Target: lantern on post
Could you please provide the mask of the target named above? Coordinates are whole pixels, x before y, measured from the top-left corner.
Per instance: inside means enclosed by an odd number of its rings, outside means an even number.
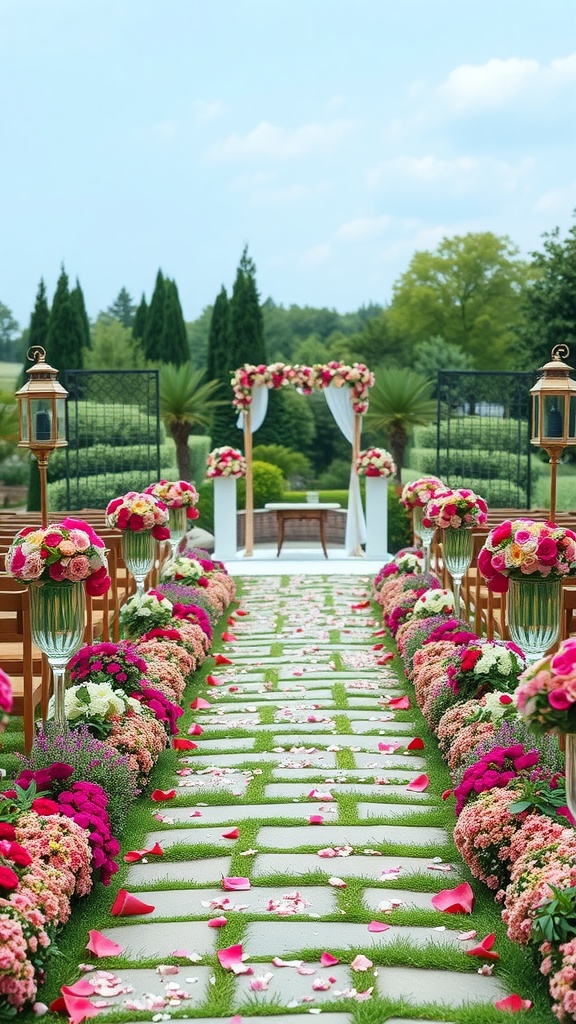
[[[550,361],[540,368],[542,374],[531,390],[532,400],[532,432],[531,443],[543,449],[548,453],[551,467],[550,500],[550,521],[553,522],[556,514],[556,475],[559,458],[566,447],[576,445],[576,382],[569,375],[573,368],[562,361],[571,354],[567,344],[559,344],[552,349]]]
[[[18,447],[28,448],[37,459],[40,475],[42,527],[47,526],[47,465],[50,454],[56,449],[67,446],[65,412],[68,393],[57,379],[58,371],[46,363],[46,351],[40,346],[35,346],[27,351],[27,358],[35,362],[26,372],[29,378],[25,385],[16,393],[19,412],[19,438]]]

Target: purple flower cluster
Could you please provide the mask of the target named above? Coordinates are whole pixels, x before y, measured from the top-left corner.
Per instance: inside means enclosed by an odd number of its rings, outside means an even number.
[[[114,859],[121,849],[117,839],[113,836],[107,811],[108,797],[101,787],[89,782],[75,782],[71,789],[60,793],[58,797],[60,812],[73,820],[82,828],[89,831],[89,842],[92,852],[94,870],[99,870],[101,883],[109,886],[112,875],[118,871],[118,865]]]
[[[515,744],[509,747],[494,747],[477,761],[466,769],[459,784],[454,791],[456,799],[456,816],[460,814],[470,796],[475,796],[481,793],[494,788],[504,788],[520,774],[525,771],[534,767],[539,761],[539,751],[535,749],[526,751],[522,744]]]
[[[177,720],[184,712],[182,708],[172,702],[160,691],[156,689],[145,680],[143,680],[139,687],[138,691],[133,692],[130,696],[140,701],[152,711],[158,720],[164,723],[169,735],[176,735],[178,731]]]

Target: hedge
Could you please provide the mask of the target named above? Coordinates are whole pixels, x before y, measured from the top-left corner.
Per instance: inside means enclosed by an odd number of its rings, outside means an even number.
[[[414,427],[413,436],[413,443],[416,448],[437,448],[438,438],[442,447],[446,447],[448,442],[448,427],[450,427],[451,446],[456,443],[459,448],[481,448],[488,452],[517,452],[519,438],[526,451],[528,431],[526,423],[515,419],[480,416],[465,417],[454,417],[447,421],[441,421],[439,439],[437,427],[435,424]]]
[[[107,444],[115,446],[135,445],[142,442],[143,438],[150,436],[151,422],[149,416],[134,408],[116,404],[83,403],[76,408],[69,408],[71,427],[70,432],[77,437],[77,447],[84,448],[99,444]],[[159,423],[160,443],[165,440],[166,434],[163,424]]]
[[[526,455],[512,456],[505,452],[488,452],[482,449],[459,448],[450,451],[450,480],[456,475],[460,477],[476,478],[489,481],[494,478],[506,479],[513,471],[514,477],[522,487],[526,486],[528,474],[528,459]],[[437,463],[436,448],[413,448],[410,454],[410,464],[412,468],[423,473],[436,473]],[[530,466],[532,481],[536,480],[542,470],[542,464],[536,460],[532,460]],[[442,467],[443,454],[441,450],[440,455],[440,466]]]

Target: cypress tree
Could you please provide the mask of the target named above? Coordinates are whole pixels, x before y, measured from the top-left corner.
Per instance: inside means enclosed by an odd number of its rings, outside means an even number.
[[[38,288],[34,309],[31,315],[27,338],[26,349],[39,345],[46,349],[49,317],[49,309],[44,281],[41,278]],[[32,364],[26,357],[26,351],[24,353],[24,363],[17,382],[16,390],[20,389],[26,382],[28,378],[26,371]]]
[[[125,287],[122,287],[118,295],[112,304],[106,311],[107,316],[117,320],[126,328],[132,328],[136,311],[136,307],[130,295]]]
[[[148,305],[144,293],[143,293],[140,303],[136,309],[133,320],[132,327],[132,332],[134,340],[142,341],[144,335],[148,312]]]
[[[166,279],[164,287],[165,296],[164,315],[161,344],[161,362],[170,363],[178,366],[190,361],[190,355],[186,329],[176,284],[174,280]]]
[[[232,345],[235,362],[230,368],[234,369],[246,363],[256,364],[265,363],[267,359],[264,337],[263,317],[256,285],[256,268],[254,262],[248,255],[247,246],[245,246],[238,268],[231,301],[231,327]]]
[[[230,305],[225,287],[223,286],[214,303],[210,325],[208,341],[207,372],[207,380],[222,380],[222,369],[228,359],[228,353],[231,347],[230,326]]]
[[[89,320],[87,315],[83,293],[78,279],[76,279],[75,287],[70,293],[70,301],[77,327],[79,342],[82,348],[91,348],[91,332]]]
[[[78,318],[75,312],[75,307],[71,300],[67,275],[63,267],[58,282],[49,318],[46,349],[48,362],[57,367],[59,371],[71,369],[81,369],[83,365],[83,347]]]
[[[157,364],[163,361],[162,354],[162,348],[165,302],[166,290],[166,283],[161,270],[158,270],[154,291],[148,311],[143,337],[143,348],[146,359],[152,363]]]

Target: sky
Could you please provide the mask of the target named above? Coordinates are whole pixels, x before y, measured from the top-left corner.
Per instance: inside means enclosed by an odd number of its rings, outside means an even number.
[[[541,247],[543,233],[558,226],[564,237],[576,207],[576,2],[570,0],[289,0],[0,0],[0,299],[25,327],[42,276],[52,297],[61,266],[82,285],[90,318],[107,307],[124,286],[137,301],[144,291],[149,300],[158,268],[177,282],[186,320],[196,319],[224,285],[230,291],[244,244],[256,263],[259,294],[283,305],[325,306],[345,313],[370,302],[385,304],[416,250],[434,250],[443,237],[483,231],[509,236],[523,255]]]

